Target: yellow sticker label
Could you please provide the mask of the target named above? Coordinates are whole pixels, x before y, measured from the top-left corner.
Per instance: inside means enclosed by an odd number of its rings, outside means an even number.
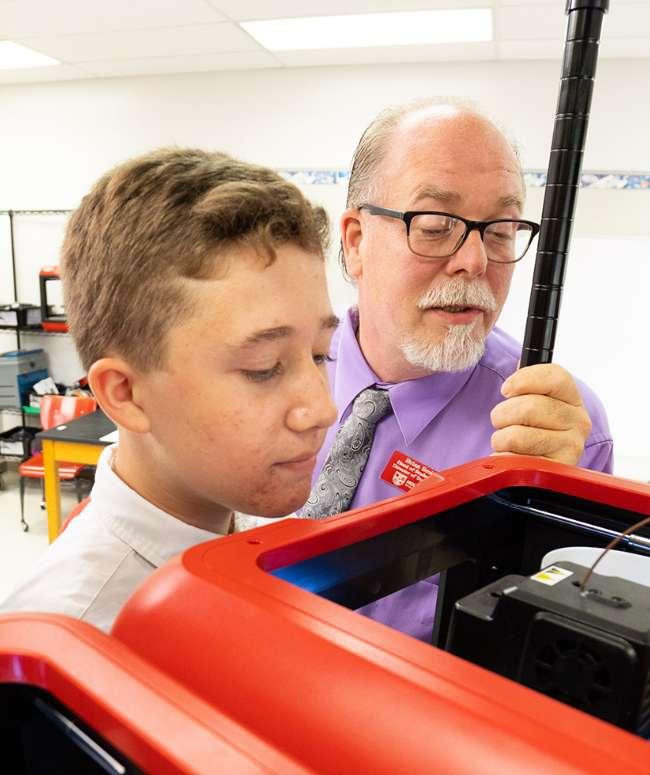
[[[553,585],[574,574],[573,572],[557,566],[552,565],[531,576],[530,579],[548,585]]]

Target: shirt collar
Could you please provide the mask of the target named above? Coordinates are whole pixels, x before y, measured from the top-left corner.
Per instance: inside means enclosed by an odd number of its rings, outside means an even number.
[[[437,372],[420,378],[392,384],[381,382],[366,361],[358,342],[356,334],[358,327],[358,310],[351,307],[344,319],[337,344],[335,376],[333,386],[334,398],[339,411],[339,423],[346,414],[357,395],[366,388],[375,384],[388,389],[392,408],[405,444],[410,445],[438,414],[442,412],[469,380],[477,366],[458,372]]]
[[[110,530],[152,565],[158,567],[190,547],[221,536],[228,532],[229,524],[223,525],[223,532],[211,532],[188,524],[158,508],[129,487],[113,470],[112,463],[117,445],[111,445],[103,451],[98,462],[94,485],[91,496],[93,504],[98,507],[98,512],[108,521]]]

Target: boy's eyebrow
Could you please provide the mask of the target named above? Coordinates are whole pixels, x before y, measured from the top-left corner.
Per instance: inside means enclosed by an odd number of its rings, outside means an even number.
[[[247,336],[240,346],[243,348],[249,347],[262,342],[271,341],[289,336],[293,332],[293,328],[289,326],[279,326],[257,331]]]
[[[279,326],[252,332],[242,343],[239,348],[247,348],[263,342],[267,342],[288,337],[296,330],[290,326]],[[321,330],[325,330],[336,329],[340,322],[339,318],[335,315],[331,315],[324,317],[321,321]]]

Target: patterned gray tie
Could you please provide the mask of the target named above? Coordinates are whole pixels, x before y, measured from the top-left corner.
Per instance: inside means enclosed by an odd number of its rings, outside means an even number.
[[[386,390],[371,387],[364,390],[355,398],[350,416],[339,429],[323,467],[313,487],[309,499],[299,515],[304,518],[320,519],[345,511],[351,503],[367,462],[378,422],[389,413],[391,408],[389,396]]]

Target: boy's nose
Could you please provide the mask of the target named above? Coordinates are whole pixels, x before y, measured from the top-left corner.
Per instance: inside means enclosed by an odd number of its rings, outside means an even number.
[[[327,377],[323,374],[321,370],[315,367],[315,378],[309,380],[304,389],[299,399],[290,410],[287,417],[287,424],[294,431],[301,432],[313,429],[326,429],[336,420],[337,410],[330,393]]]

